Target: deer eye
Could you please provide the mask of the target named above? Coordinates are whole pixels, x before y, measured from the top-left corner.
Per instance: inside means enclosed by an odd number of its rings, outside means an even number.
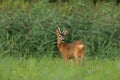
[[[61,35],[58,36],[61,37]]]

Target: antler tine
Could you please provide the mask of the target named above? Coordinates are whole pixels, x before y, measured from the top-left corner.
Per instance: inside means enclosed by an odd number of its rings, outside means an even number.
[[[66,28],[63,28],[63,32],[61,33],[64,33],[65,29]]]
[[[58,29],[61,34],[61,31],[59,27],[58,28]]]

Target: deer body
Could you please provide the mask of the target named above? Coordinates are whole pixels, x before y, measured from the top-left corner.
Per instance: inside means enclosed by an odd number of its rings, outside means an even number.
[[[75,58],[77,65],[79,62],[78,57],[81,56],[82,60],[82,64],[84,64],[84,43],[80,41],[78,41],[71,43],[64,43],[63,39],[64,41],[64,36],[65,36],[67,31],[63,31],[62,34],[59,29],[60,28],[56,29],[57,39],[57,46],[60,52],[63,59],[64,59],[64,62],[65,64],[67,59],[71,59],[72,61],[72,58]]]

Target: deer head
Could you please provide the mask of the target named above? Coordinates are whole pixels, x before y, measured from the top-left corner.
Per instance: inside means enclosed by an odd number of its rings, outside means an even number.
[[[59,27],[58,26],[56,30],[57,38],[58,40],[63,42],[66,34],[67,32],[68,31],[64,29],[61,33],[61,31]]]

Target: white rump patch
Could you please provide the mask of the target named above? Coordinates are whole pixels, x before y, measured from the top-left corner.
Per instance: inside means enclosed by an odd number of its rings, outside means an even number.
[[[77,47],[82,48],[84,47],[84,45],[80,45]]]

